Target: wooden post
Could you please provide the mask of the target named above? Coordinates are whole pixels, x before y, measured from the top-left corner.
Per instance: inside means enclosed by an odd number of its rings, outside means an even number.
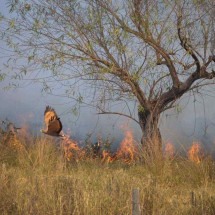
[[[196,201],[195,194],[192,190],[191,195],[191,204],[193,207],[196,206]]]
[[[139,215],[141,214],[140,207],[139,191],[139,188],[136,188],[132,189],[132,215]]]

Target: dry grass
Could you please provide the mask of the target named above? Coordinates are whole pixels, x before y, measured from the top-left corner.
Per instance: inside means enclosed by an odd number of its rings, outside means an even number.
[[[183,158],[168,159],[161,163],[147,165],[140,163],[130,165],[117,161],[110,164],[102,163],[99,158],[80,161],[76,161],[69,162],[64,159],[61,151],[54,145],[50,139],[43,138],[39,138],[31,141],[35,143],[28,146],[23,152],[18,152],[11,150],[2,143],[0,143],[0,214],[18,214],[22,215],[26,214],[48,214],[52,215],[69,214],[81,214],[85,215],[108,214],[131,214],[131,189],[138,187],[140,190],[140,198],[142,214],[181,214],[215,214],[215,163],[210,158],[206,158],[198,164],[192,162]],[[191,192],[194,192],[196,198],[191,201]]]

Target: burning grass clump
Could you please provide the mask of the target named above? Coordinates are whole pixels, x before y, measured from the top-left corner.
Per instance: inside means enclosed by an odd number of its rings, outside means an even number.
[[[128,162],[132,147],[123,156],[115,157],[111,154],[107,154],[112,159],[109,163],[100,156],[96,156],[92,149],[92,156],[89,155],[69,160],[65,157],[65,151],[63,145],[56,144],[55,139],[46,137],[38,137],[31,140],[29,144],[25,143],[25,150],[21,152],[10,150],[10,147],[6,147],[0,142],[0,177],[0,214],[112,214],[131,214],[132,201],[131,196],[132,189],[138,187],[140,191],[140,206],[142,214],[214,214],[215,206],[215,162],[209,157],[201,157],[201,159],[192,160],[188,157],[173,156],[172,152],[160,163],[157,162],[147,165],[139,159]],[[125,146],[130,145],[126,142]]]

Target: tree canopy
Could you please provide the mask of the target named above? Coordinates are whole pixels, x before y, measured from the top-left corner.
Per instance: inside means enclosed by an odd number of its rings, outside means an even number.
[[[39,78],[43,78],[45,86],[49,90],[58,82],[63,86],[68,97],[75,97],[80,103],[87,99],[92,98],[91,104],[96,106],[99,113],[104,114],[110,113],[124,115],[136,121],[147,135],[158,130],[157,125],[160,114],[166,110],[172,108],[183,94],[198,89],[214,82],[215,73],[214,68],[215,56],[214,52],[215,46],[214,34],[215,30],[213,14],[215,10],[214,1],[188,0],[155,0],[151,1],[145,0],[110,0],[106,1],[100,0],[50,0],[46,1],[40,0],[9,0],[10,11],[14,13],[14,18],[4,20],[8,26],[3,35],[9,46],[17,52],[15,59],[25,58],[25,63],[19,71],[23,74],[34,72]],[[115,112],[110,106],[111,102],[124,103],[127,111]],[[84,94],[79,94],[84,85]],[[134,110],[128,104],[131,100]]]

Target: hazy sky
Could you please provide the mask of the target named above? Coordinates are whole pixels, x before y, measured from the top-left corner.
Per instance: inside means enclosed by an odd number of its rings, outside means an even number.
[[[133,129],[136,137],[139,138],[141,133],[139,127],[133,123],[131,123],[126,119],[120,117],[110,116],[102,116],[98,117],[93,109],[82,109],[79,117],[76,117],[71,114],[68,114],[68,111],[73,105],[72,101],[62,98],[41,94],[41,87],[38,83],[24,82],[20,82],[21,88],[7,91],[2,89],[9,84],[7,82],[0,82],[0,120],[7,118],[12,121],[16,122],[17,126],[25,124],[30,125],[37,132],[43,125],[43,113],[46,105],[52,105],[60,116],[64,126],[64,131],[71,130],[72,136],[77,136],[85,138],[87,133],[94,131],[94,137],[98,134],[105,135],[109,134],[116,139],[121,138],[124,132],[119,127],[127,122]],[[206,140],[206,141],[210,148],[213,144],[215,136],[214,131],[215,127],[213,123],[215,119],[215,98],[211,96],[214,89],[210,89],[210,92],[206,91],[203,92],[211,95],[209,96],[204,96],[204,100],[198,97],[198,102],[193,103],[193,98],[190,98],[190,102],[186,105],[182,113],[176,114],[172,111],[164,114],[160,123],[162,129],[162,133],[166,140],[170,140],[179,145],[197,139]],[[6,71],[3,65],[7,60],[8,52],[4,49],[7,49],[2,41],[0,41],[0,70],[5,72]],[[6,0],[0,0],[0,11],[2,14],[7,15],[7,7],[5,6]],[[188,100],[184,99],[184,104]],[[167,113],[169,117],[165,117]]]

